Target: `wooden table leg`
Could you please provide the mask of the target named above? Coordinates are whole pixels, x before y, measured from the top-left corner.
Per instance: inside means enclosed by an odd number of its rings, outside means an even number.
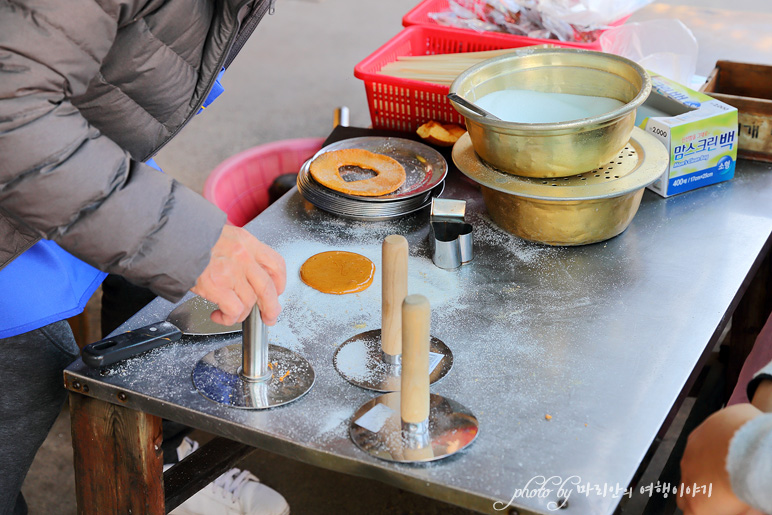
[[[79,394],[70,392],[70,406],[78,514],[129,513],[155,515],[165,514],[165,504],[163,482],[162,428],[161,418]]]
[[[734,312],[729,337],[730,342],[728,350],[726,381],[725,401],[728,400],[735,386],[744,362],[752,348],[758,335],[766,322],[772,310],[772,253],[769,253],[761,264],[756,274]]]

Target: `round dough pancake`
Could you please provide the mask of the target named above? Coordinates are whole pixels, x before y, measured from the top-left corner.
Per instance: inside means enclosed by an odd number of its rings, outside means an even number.
[[[309,258],[300,268],[300,275],[303,282],[309,286],[324,293],[337,294],[343,294],[359,292],[365,290],[373,281],[375,266],[371,260],[359,254],[343,251],[327,251],[315,255]]]
[[[332,190],[352,195],[363,196],[379,196],[394,192],[405,183],[406,175],[404,167],[396,160],[385,155],[372,152],[362,149],[341,149],[324,153],[313,160],[309,167],[309,173],[320,184]],[[369,179],[347,182],[340,176],[340,169],[345,166],[354,166],[373,171],[377,174]]]

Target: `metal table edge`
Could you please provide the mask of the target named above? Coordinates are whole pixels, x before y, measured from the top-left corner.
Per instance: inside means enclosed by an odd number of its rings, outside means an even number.
[[[481,513],[500,514],[503,509],[494,509],[494,503],[507,504],[508,499],[498,499],[483,497],[471,492],[457,488],[450,488],[434,483],[424,483],[418,488],[415,478],[390,469],[379,467],[380,461],[360,460],[308,447],[282,438],[254,432],[250,427],[230,422],[225,430],[218,431],[218,435],[267,451],[325,469],[379,481],[410,492]],[[200,423],[201,418],[221,423],[218,417],[161,401],[128,389],[101,382],[70,369],[79,366],[83,361],[79,358],[64,371],[65,388],[73,394],[80,394],[105,402],[175,421],[206,432],[211,431]],[[540,515],[537,513],[512,504],[511,508],[519,515]],[[119,399],[119,394],[125,394],[126,399]],[[463,459],[463,455],[450,459]],[[405,465],[406,470],[414,467]]]

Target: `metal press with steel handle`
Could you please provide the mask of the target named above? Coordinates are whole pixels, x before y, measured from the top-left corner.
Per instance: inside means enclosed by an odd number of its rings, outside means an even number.
[[[239,409],[266,409],[289,403],[307,393],[314,384],[315,374],[311,364],[300,355],[283,347],[268,344],[267,329],[263,322],[256,304],[243,324],[242,343],[232,344],[210,352],[199,361],[194,368],[192,376],[194,385],[203,396],[215,402]]]
[[[402,360],[401,391],[388,393],[367,402],[357,410],[350,423],[350,435],[356,445],[373,456],[390,461],[412,463],[433,461],[453,455],[471,444],[478,434],[478,422],[475,416],[461,404],[430,392],[430,382],[428,373],[430,337],[430,305],[428,299],[421,295],[408,295],[402,304]]]
[[[336,369],[348,382],[366,389],[382,392],[399,391],[401,386],[402,362],[402,302],[406,298],[408,289],[408,242],[402,235],[390,235],[385,238],[382,245],[382,320],[381,329],[363,332],[347,340],[337,348],[332,361]],[[453,355],[449,348],[438,338],[432,337],[430,347],[433,361],[426,364],[427,371],[431,365],[430,378],[431,383],[437,382],[447,374],[452,367]],[[353,355],[358,359],[349,359]]]

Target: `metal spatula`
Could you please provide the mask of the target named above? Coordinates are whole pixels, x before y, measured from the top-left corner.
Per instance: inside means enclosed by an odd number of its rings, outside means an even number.
[[[211,335],[232,333],[241,331],[243,325],[237,324],[225,326],[211,322],[210,314],[217,309],[217,305],[200,297],[193,297],[176,308],[168,315],[165,321],[155,323],[92,343],[83,348],[81,355],[85,364],[93,368],[100,368],[105,367],[171,342],[179,340],[184,335]]]

